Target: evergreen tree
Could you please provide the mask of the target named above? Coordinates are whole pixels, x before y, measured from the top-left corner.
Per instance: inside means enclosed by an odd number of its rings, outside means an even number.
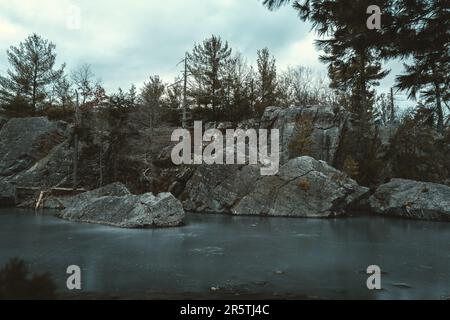
[[[72,106],[74,93],[73,91],[72,84],[68,79],[66,75],[64,75],[55,83],[54,88],[54,90],[56,97],[58,100],[58,102],[62,109],[65,109]]]
[[[63,64],[60,69],[54,70],[56,57],[55,50],[56,46],[52,43],[35,34],[28,36],[25,41],[20,43],[19,46],[11,46],[7,52],[8,60],[11,66],[7,72],[7,76],[0,76],[0,92],[3,101],[11,101],[19,96],[30,105],[33,114],[36,112],[38,107],[41,107],[44,101],[48,97],[50,87],[62,76],[65,65]]]
[[[149,127],[153,130],[156,123],[160,120],[161,112],[162,97],[165,91],[165,85],[157,74],[154,76],[150,76],[149,81],[144,83],[140,96],[142,102],[143,114],[148,127]]]
[[[266,107],[275,105],[276,101],[277,80],[276,61],[274,57],[270,55],[268,48],[263,48],[262,50],[258,50],[257,55],[258,77],[258,82],[260,102],[260,112],[262,113]]]
[[[450,90],[450,13],[448,2],[440,0],[432,0],[428,1],[417,1],[414,6],[409,6],[405,7],[400,18],[403,21],[411,21],[406,27],[402,27],[402,32],[411,40],[404,45],[399,47],[397,54],[408,57],[412,55],[412,63],[404,64],[404,73],[397,77],[397,88],[408,92],[410,98],[415,99],[419,95],[424,98],[427,103],[434,105],[433,109],[436,115],[437,121],[437,130],[440,134],[444,134],[444,112],[443,107],[446,101],[449,98],[448,93]],[[421,19],[414,23],[414,19],[417,14]],[[410,43],[416,44],[411,48]]]
[[[231,57],[232,51],[227,42],[223,42],[221,38],[214,35],[205,40],[200,44],[195,45],[191,53],[187,55],[189,70],[195,79],[195,83],[190,93],[197,99],[197,105],[202,106],[211,107],[214,115],[216,119],[222,106],[223,82],[223,72],[226,64]]]

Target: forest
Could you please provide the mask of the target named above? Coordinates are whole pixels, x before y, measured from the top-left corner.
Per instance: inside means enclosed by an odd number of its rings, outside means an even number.
[[[344,0],[340,1],[320,0],[291,1],[287,0],[265,0],[261,3],[272,11],[283,5],[292,5],[300,20],[311,25],[316,37],[315,44],[321,53],[320,60],[327,66],[328,74],[322,75],[300,65],[278,70],[276,58],[267,47],[258,50],[256,65],[252,64],[225,39],[215,34],[199,43],[195,43],[190,51],[182,53],[181,74],[170,82],[166,82],[158,75],[151,75],[140,89],[133,85],[126,89],[118,88],[117,92],[107,92],[89,62],[76,66],[56,65],[57,46],[41,35],[31,34],[22,42],[11,46],[6,52],[9,68],[6,74],[0,75],[0,111],[5,118],[43,116],[70,123],[86,145],[86,153],[100,154],[100,162],[105,162],[105,172],[114,172],[112,181],[120,180],[118,167],[127,165],[120,160],[124,137],[134,134],[127,124],[132,118],[136,125],[152,130],[163,125],[172,126],[184,125],[181,114],[184,107],[188,109],[186,121],[201,120],[205,122],[230,122],[234,124],[251,119],[259,120],[267,107],[287,108],[291,106],[324,105],[348,114],[349,131],[340,147],[339,154],[333,161],[333,166],[344,171],[364,185],[372,187],[394,177],[450,184],[450,89],[450,13],[447,0]],[[403,61],[403,71],[398,74],[390,92],[377,92],[377,85],[391,71],[384,68],[385,63],[392,60]],[[381,29],[370,30],[366,27],[367,9],[371,4],[382,8]],[[386,150],[380,150],[379,126],[394,126],[395,131]],[[394,92],[404,92],[416,107],[406,109],[395,102]],[[297,140],[299,145],[307,144],[308,124],[304,124],[303,136]],[[308,146],[300,148],[302,154],[308,154]],[[387,163],[390,170],[386,173]]]

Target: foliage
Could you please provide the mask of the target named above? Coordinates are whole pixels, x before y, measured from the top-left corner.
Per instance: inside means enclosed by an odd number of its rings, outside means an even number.
[[[444,137],[439,137],[431,126],[429,122],[422,122],[416,117],[422,117],[419,113],[414,113],[406,116],[391,141],[391,147],[389,151],[389,158],[392,164],[393,176],[401,178],[442,183],[450,173],[450,135],[448,131]]]
[[[51,277],[49,273],[41,274],[31,274],[25,262],[18,258],[11,258],[0,271],[0,299],[51,299],[55,297],[56,289],[56,285]]]
[[[359,165],[357,161],[355,161],[350,155],[345,158],[343,166],[343,171],[351,177],[354,178],[358,177],[359,173]]]
[[[297,120],[294,136],[291,140],[289,147],[290,152],[292,157],[295,157],[309,155],[311,151],[312,139],[312,135],[314,128],[312,119],[304,117],[302,117]]]
[[[7,72],[7,76],[0,76],[0,93],[2,96],[1,100],[10,102],[19,96],[32,108],[32,112],[35,112],[50,95],[49,86],[53,84],[59,80],[63,74],[65,65],[63,64],[60,69],[54,70],[56,57],[54,44],[42,38],[36,34],[32,34],[17,46],[11,46],[7,53],[9,63],[11,68]]]

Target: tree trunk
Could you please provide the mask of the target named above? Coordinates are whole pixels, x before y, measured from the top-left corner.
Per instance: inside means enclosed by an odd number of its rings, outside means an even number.
[[[439,84],[435,82],[436,106],[437,115],[438,117],[437,130],[440,135],[443,135],[444,133],[444,118],[441,100],[441,96]]]
[[[34,116],[36,112],[36,107],[37,83],[37,64],[36,64],[33,72],[33,81],[32,98],[32,106],[33,110],[32,111]]]
[[[78,93],[76,93],[75,118],[74,121],[75,122],[74,127],[74,148],[73,169],[73,190],[75,191],[77,188],[77,184],[78,184],[77,180],[78,168],[78,145],[79,143],[78,138],[79,114],[78,116],[79,106],[79,102]]]

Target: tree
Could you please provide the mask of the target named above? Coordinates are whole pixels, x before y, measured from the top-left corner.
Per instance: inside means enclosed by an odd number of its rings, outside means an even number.
[[[187,55],[188,67],[195,80],[195,84],[191,90],[191,94],[195,97],[199,106],[211,107],[215,118],[219,115],[220,108],[222,105],[223,81],[223,71],[226,64],[231,57],[232,51],[227,42],[223,42],[220,37],[214,35],[205,40],[200,44],[196,44],[191,53]]]
[[[306,0],[304,1],[294,1],[294,7],[298,12],[301,19],[312,23],[312,27],[322,39],[316,40],[316,45],[325,52],[320,58],[323,62],[327,63],[332,87],[350,95],[351,99],[349,108],[356,116],[364,121],[368,121],[371,117],[374,92],[370,87],[378,85],[378,81],[386,76],[390,72],[381,68],[383,34],[382,30],[369,30],[366,25],[367,9],[371,4],[376,4],[382,7],[387,7],[388,0],[357,0]],[[275,0],[265,0],[264,4],[271,8],[292,2],[291,1]]]
[[[258,81],[260,101],[260,111],[263,112],[266,107],[276,104],[276,92],[277,86],[276,82],[277,76],[276,65],[276,61],[274,57],[270,55],[268,48],[263,48],[262,50],[258,50],[257,55],[258,77]]]
[[[238,53],[229,59],[224,69],[224,82],[223,89],[224,91],[223,96],[224,106],[227,111],[224,115],[226,117],[222,120],[233,121],[238,121],[247,118],[251,115],[253,94],[251,85],[252,77],[254,76],[246,61],[240,53]]]
[[[278,105],[286,107],[293,105],[303,106],[308,105],[329,104],[333,103],[334,92],[329,87],[328,81],[319,75],[314,73],[313,70],[307,67],[299,66],[295,67],[288,67],[288,69],[280,74],[277,81],[277,97]]]
[[[94,92],[97,84],[94,79],[94,74],[89,64],[81,64],[76,70],[72,72],[72,78],[73,82],[81,97],[81,104],[84,105],[92,98],[94,97]]]
[[[48,96],[49,92],[49,86],[54,83],[62,76],[65,67],[65,63],[58,70],[54,70],[56,56],[55,52],[56,46],[52,43],[42,38],[36,34],[31,34],[25,41],[20,43],[18,47],[12,46],[7,51],[8,60],[11,67],[7,72],[7,76],[0,76],[0,93],[3,97],[2,100],[10,101],[18,96],[22,97],[31,107],[33,114],[37,109]]]
[[[445,124],[444,106],[449,99],[450,49],[450,14],[447,0],[403,0],[351,1],[311,0],[305,1],[273,0],[264,0],[264,4],[271,9],[292,2],[303,20],[309,20],[320,35],[333,35],[330,39],[318,41],[319,46],[326,51],[323,60],[329,63],[329,70],[335,87],[351,89],[351,103],[354,111],[361,113],[366,111],[370,114],[370,106],[373,101],[373,92],[363,84],[375,85],[387,72],[381,70],[379,59],[398,58],[412,58],[412,63],[406,64],[404,73],[397,77],[397,88],[408,92],[409,98],[414,99],[419,95],[432,105],[437,119],[437,130],[442,136]],[[366,30],[363,25],[364,11],[371,3],[383,8],[382,30]],[[354,54],[349,50],[354,50]]]
[[[134,98],[132,97],[133,88],[126,94],[120,87],[117,93],[111,95],[107,104],[107,107],[104,109],[110,130],[107,138],[109,147],[106,153],[107,161],[107,169],[110,173],[109,177],[113,178],[113,181],[118,181],[119,173],[119,163],[123,153],[121,152],[124,147],[125,138],[130,136],[132,134],[131,129],[126,123],[130,113],[135,106],[133,103]]]
[[[143,111],[144,118],[147,123],[147,126],[153,130],[156,122],[160,119],[157,118],[161,115],[161,100],[163,95],[165,91],[165,85],[157,74],[149,77],[149,81],[144,83],[140,96],[142,103]]]
[[[330,87],[339,91],[343,104],[351,112],[351,132],[341,140],[344,146],[340,150],[345,150],[345,154],[335,161],[334,165],[339,168],[343,167],[346,155],[351,155],[358,166],[360,175],[357,180],[362,184],[371,185],[375,180],[379,164],[376,159],[377,133],[373,125],[374,116],[373,109],[375,92],[374,88],[390,71],[382,69],[381,62],[385,56],[385,51],[388,41],[383,38],[386,33],[385,29],[377,30],[371,30],[367,28],[367,8],[371,5],[377,5],[383,8],[390,8],[391,0],[305,0],[301,1],[293,1],[294,8],[298,11],[300,19],[312,23],[312,29],[316,31],[319,37],[315,42],[317,47],[323,51],[320,60],[328,64],[328,71],[331,81]],[[285,0],[264,0],[263,3],[271,9],[292,2]],[[388,15],[387,24],[389,24],[390,15]]]
[[[68,107],[72,105],[73,101],[72,101],[74,94],[72,86],[72,84],[68,79],[66,75],[64,75],[55,83],[54,88],[54,92],[57,99],[62,109],[66,109]]]
[[[393,92],[391,89],[391,93],[388,95],[384,93],[375,96],[375,114],[377,119],[380,123],[384,125],[388,125],[389,123],[393,123],[396,119],[396,109],[394,103]]]
[[[411,35],[412,41],[418,46],[412,48],[405,45],[400,47],[397,55],[412,56],[412,64],[404,64],[404,73],[396,78],[397,86],[400,90],[407,91],[410,98],[415,100],[419,94],[428,103],[434,105],[434,111],[437,116],[437,130],[442,136],[444,132],[444,105],[450,90],[450,12],[448,9],[448,3],[440,0],[433,0],[420,2],[421,6],[408,6],[403,12],[402,20],[408,17],[411,22],[415,17],[413,15],[418,15],[423,18],[417,23],[407,25],[408,30],[403,32]]]

